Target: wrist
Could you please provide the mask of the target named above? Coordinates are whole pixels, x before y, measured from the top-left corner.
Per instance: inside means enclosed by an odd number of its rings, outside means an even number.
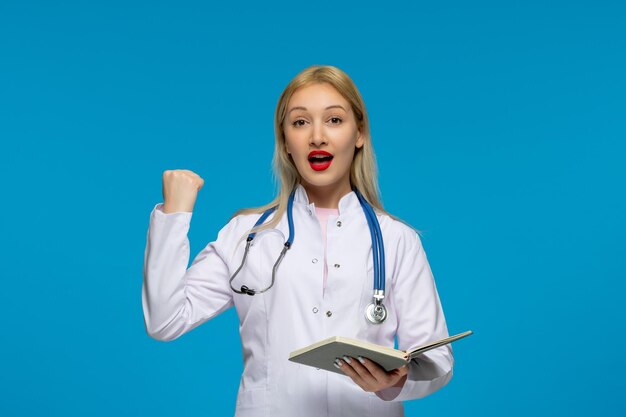
[[[192,212],[193,210],[193,206],[189,207],[189,205],[180,204],[176,204],[176,205],[165,202],[163,205],[163,212],[167,214],[179,212]]]

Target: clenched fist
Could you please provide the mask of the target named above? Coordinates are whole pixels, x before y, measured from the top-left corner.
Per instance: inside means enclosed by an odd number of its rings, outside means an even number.
[[[164,201],[163,210],[166,213],[181,212],[192,212],[194,207],[198,192],[205,182],[199,175],[189,170],[166,170],[163,174],[163,197]]]

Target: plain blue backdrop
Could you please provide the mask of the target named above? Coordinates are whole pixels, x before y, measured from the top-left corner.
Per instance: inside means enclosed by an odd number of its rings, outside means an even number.
[[[66,2],[1,1],[0,8],[0,170],[1,185],[0,406],[1,416],[232,416],[242,364],[237,317],[232,309],[171,343],[158,342],[146,336],[141,306],[142,265],[150,210],[161,200],[161,175],[165,169],[191,169],[206,179],[194,211],[189,237],[193,259],[238,208],[260,205],[272,199],[273,112],[280,92],[301,69],[313,64],[334,64],[351,75],[364,96],[369,111],[385,209],[418,227],[435,277],[451,334],[472,329],[476,334],[455,344],[455,374],[449,385],[429,397],[405,403],[407,416],[555,416],[625,416],[624,388],[626,241],[626,36],[624,3],[615,1],[397,2],[372,3],[316,2],[244,3],[104,1]]]

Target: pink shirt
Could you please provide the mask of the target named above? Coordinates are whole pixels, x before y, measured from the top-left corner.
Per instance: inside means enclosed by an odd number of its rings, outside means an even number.
[[[323,286],[324,290],[326,287],[328,272],[327,260],[326,256],[327,238],[326,240],[327,221],[329,216],[333,215],[337,216],[339,214],[339,210],[334,208],[323,208],[315,207],[317,217],[319,221],[321,227],[324,246],[324,267]]]

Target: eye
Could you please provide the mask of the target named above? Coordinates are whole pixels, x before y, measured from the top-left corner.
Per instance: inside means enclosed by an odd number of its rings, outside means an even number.
[[[342,120],[341,118],[337,117],[332,117],[328,120],[332,123],[330,124],[341,124]]]
[[[294,127],[298,127],[303,126],[306,122],[305,120],[301,119],[297,119],[293,121],[292,124]]]

